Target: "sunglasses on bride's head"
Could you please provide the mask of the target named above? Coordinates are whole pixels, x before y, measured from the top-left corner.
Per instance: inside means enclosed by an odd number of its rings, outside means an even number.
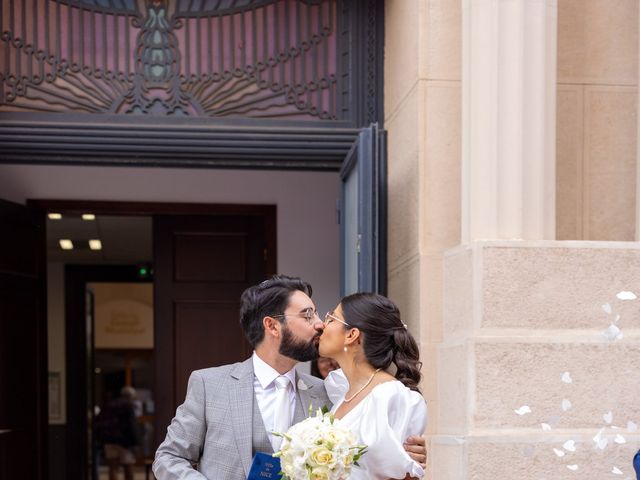
[[[352,327],[350,325],[333,314],[333,312],[327,312],[322,323],[326,326],[332,322],[333,321],[337,321],[343,324],[348,327]]]

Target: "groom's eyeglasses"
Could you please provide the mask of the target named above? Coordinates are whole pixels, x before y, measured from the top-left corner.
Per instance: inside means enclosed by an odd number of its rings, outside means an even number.
[[[295,314],[286,314],[270,315],[271,317],[276,318],[285,318],[289,316],[296,316],[304,318],[308,323],[313,324],[316,318],[320,319],[317,311],[310,308],[302,312]]]
[[[348,327],[352,327],[350,325],[333,314],[333,312],[327,312],[322,323],[326,326],[333,321],[337,321],[343,324]]]

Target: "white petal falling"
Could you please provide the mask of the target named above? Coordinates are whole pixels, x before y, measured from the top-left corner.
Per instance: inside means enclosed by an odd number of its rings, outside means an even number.
[[[603,416],[602,417],[605,422],[610,425],[612,423],[613,419],[613,415],[612,411],[608,411],[607,413],[603,414]]]
[[[567,399],[563,399],[562,402],[562,410],[566,412],[567,411],[572,407],[572,405],[571,401]]]
[[[513,411],[517,414],[521,416],[531,412],[530,406],[524,405],[519,408]]]
[[[550,431],[552,428],[549,424],[545,423],[541,423],[542,430],[545,431]]]
[[[612,313],[612,309],[610,304],[608,303],[602,305],[602,308],[605,313],[610,314]]]
[[[636,423],[632,421],[628,421],[627,426],[627,431],[631,433],[633,433],[637,431],[638,429],[638,427]]]
[[[602,434],[604,432],[604,428],[601,428],[598,432],[593,438],[592,440],[594,441],[596,447],[598,447],[602,439],[603,439]]]
[[[553,448],[554,453],[559,457],[561,457],[565,456],[565,452],[556,448]]]
[[[621,291],[615,296],[620,300],[634,300],[638,298],[633,292],[629,291]]]
[[[621,317],[619,314],[616,314],[615,318],[613,323],[616,324],[617,324]]]
[[[607,329],[603,331],[603,334],[605,338],[609,341],[614,341],[619,340],[623,338],[623,335],[621,331],[615,324],[611,323]]]
[[[573,380],[569,372],[564,372],[561,378],[563,382],[567,384],[571,384]]]
[[[618,444],[625,444],[626,442],[626,441],[625,437],[620,434],[617,434],[614,439],[614,442]]]
[[[602,437],[598,442],[596,446],[598,449],[603,450],[607,447],[608,443],[608,439],[606,437]]]
[[[575,452],[576,450],[575,441],[573,440],[568,440],[563,444],[563,448],[568,451],[571,452]]]
[[[623,473],[622,471],[615,466],[614,466],[611,471],[611,473],[619,475],[622,475]]]
[[[578,469],[578,465],[574,464],[570,465],[567,465],[567,468],[573,471],[579,470]]]

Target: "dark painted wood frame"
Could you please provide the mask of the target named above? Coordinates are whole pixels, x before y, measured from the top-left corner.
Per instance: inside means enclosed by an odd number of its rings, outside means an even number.
[[[134,266],[106,266],[66,265],[65,272],[66,377],[67,419],[66,437],[67,445],[67,478],[86,479],[84,470],[88,464],[86,439],[87,423],[86,413],[87,395],[86,368],[88,368],[86,347],[87,337],[85,317],[85,296],[81,295],[77,298],[79,290],[83,291],[87,282],[104,281],[122,282],[131,281],[143,281],[136,278],[136,270]],[[275,273],[277,266],[277,236],[276,207],[271,205],[195,204],[95,201],[57,200],[38,199],[27,201],[28,205],[47,211],[76,214],[91,212],[96,214],[130,216],[175,215],[257,215],[265,218],[268,255],[267,260],[267,271]],[[159,374],[170,370],[172,358],[166,355],[154,355],[154,366],[156,378]]]
[[[31,218],[21,220],[29,223],[25,227],[36,231],[35,253],[32,265],[13,266],[5,269],[0,265],[0,289],[7,291],[23,291],[33,294],[33,300],[36,304],[38,320],[35,327],[34,340],[37,351],[33,364],[39,371],[35,385],[25,385],[26,389],[22,390],[9,391],[8,385],[0,385],[0,395],[35,396],[37,407],[32,413],[37,420],[37,431],[32,441],[34,454],[29,460],[37,464],[37,480],[48,478],[48,401],[48,349],[47,326],[47,286],[46,236],[44,215],[30,215],[24,212],[25,208],[0,199],[0,209],[4,215],[17,220],[27,216]],[[16,255],[17,246],[12,240],[11,235],[4,234],[0,240],[0,247],[7,255]],[[21,359],[10,356],[10,351],[2,351],[2,360],[13,363],[13,368],[20,369],[26,367],[17,362]],[[18,461],[21,459],[7,459],[7,461]],[[2,225],[7,229],[7,224]]]
[[[344,107],[345,119],[338,121],[297,121],[248,119],[182,118],[112,115],[47,114],[24,112],[7,112],[0,114],[0,163],[190,167],[315,170],[337,171],[356,138],[360,128],[376,122],[383,128],[383,72],[384,0],[345,0],[338,3],[339,22],[338,33],[347,37],[339,42],[338,65],[345,55],[348,59],[347,103]],[[346,72],[337,71],[340,77]]]

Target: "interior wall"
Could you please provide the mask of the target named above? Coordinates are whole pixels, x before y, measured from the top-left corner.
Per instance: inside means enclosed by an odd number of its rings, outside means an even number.
[[[314,298],[320,311],[334,306],[338,299],[339,289],[339,230],[336,221],[336,201],[339,195],[339,177],[337,173],[239,170],[141,168],[129,167],[89,167],[21,165],[0,165],[0,197],[23,204],[27,199],[50,199],[198,203],[277,204],[278,272],[303,277],[314,285]]]
[[[557,109],[557,207],[556,226],[558,240],[577,239],[634,241],[635,232],[638,54],[638,0],[563,0],[558,2]]]
[[[333,308],[339,299],[339,227],[336,222],[336,204],[339,194],[339,174],[330,172],[309,172],[146,168],[15,165],[0,165],[0,198],[23,204],[28,199],[49,199],[191,203],[277,204],[277,238],[278,272],[302,277],[311,283],[314,289],[314,300],[319,311],[324,312]],[[64,266],[60,263],[49,263],[48,307],[49,311],[49,369],[62,373],[62,399],[64,407],[64,276]],[[64,416],[52,423],[66,423]]]
[[[65,342],[64,294],[64,264],[57,262],[48,262],[47,267],[47,271],[48,283],[47,287],[48,327],[48,368],[50,372],[55,372],[60,373],[60,386],[59,390],[60,398],[60,406],[58,414],[52,415],[51,411],[49,415],[49,423],[56,425],[66,424],[66,397]]]

